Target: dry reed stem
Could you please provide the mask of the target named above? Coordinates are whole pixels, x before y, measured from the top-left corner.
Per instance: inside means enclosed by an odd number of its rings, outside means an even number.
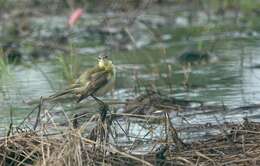
[[[45,109],[41,118],[45,118],[48,120],[40,122],[35,132],[17,132],[10,136],[0,139],[0,158],[7,162],[7,161],[22,165],[29,162],[33,162],[37,165],[46,166],[51,165],[64,166],[77,165],[75,166],[92,165],[120,165],[124,164],[128,165],[133,164],[151,165],[157,162],[155,149],[158,144],[168,146],[167,150],[159,160],[166,165],[222,165],[226,164],[249,165],[255,164],[256,165],[260,163],[260,139],[258,139],[260,134],[260,123],[249,122],[239,125],[234,124],[230,125],[214,126],[224,132],[221,134],[204,141],[195,141],[189,144],[183,144],[182,140],[178,138],[178,134],[183,129],[175,129],[167,112],[164,116],[141,115],[125,114],[108,114],[102,122],[101,117],[98,113],[88,118],[77,128],[73,128],[72,120],[63,109],[62,111],[68,126],[59,132],[55,133],[50,132],[52,129],[59,130],[59,124],[55,121],[55,117],[51,113],[52,109]],[[111,142],[111,138],[118,139],[116,135],[113,137],[112,126],[115,131],[120,130],[124,131],[126,137],[130,140],[139,140],[142,142],[149,142],[153,148],[145,154],[142,155],[134,153],[133,148],[135,141],[127,146],[121,145]],[[124,129],[116,119],[120,118],[126,119],[132,123],[130,118],[143,120],[139,126],[143,125],[137,133],[133,135]],[[158,126],[165,127],[166,139],[163,137],[154,137],[152,133]],[[96,139],[91,140],[89,136],[93,128],[97,131],[95,134]],[[159,123],[155,124],[150,120],[158,119]],[[151,137],[146,138],[147,134]],[[194,128],[197,130],[202,128]],[[77,119],[81,118],[80,115]]]

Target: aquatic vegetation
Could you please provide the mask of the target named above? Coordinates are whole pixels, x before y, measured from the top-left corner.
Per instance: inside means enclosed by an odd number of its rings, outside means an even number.
[[[2,48],[0,51],[0,70],[1,74],[0,72],[1,76],[2,76],[9,73],[10,69],[8,68],[10,67],[8,63],[8,60],[6,60],[4,51],[3,50]]]
[[[72,28],[80,17],[81,17],[83,13],[83,9],[79,8],[75,10],[71,15],[68,22],[69,26]]]
[[[57,59],[57,64],[63,69],[61,69],[64,79],[71,83],[76,79],[79,73],[80,69],[79,60],[79,56],[74,53],[73,50],[72,45],[71,47],[71,51],[69,55],[62,54],[58,55],[56,59]]]
[[[184,65],[185,63],[186,65],[189,64],[193,65],[198,64],[204,64],[209,62],[211,57],[210,57],[211,55],[207,52],[198,51],[194,51],[190,50],[192,51],[186,51],[179,56],[178,59],[180,63]]]

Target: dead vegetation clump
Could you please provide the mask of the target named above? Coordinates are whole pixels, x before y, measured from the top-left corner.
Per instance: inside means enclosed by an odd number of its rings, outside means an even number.
[[[55,115],[46,110],[40,105],[36,114],[37,118],[33,124],[29,124],[26,120],[19,127],[10,129],[9,135],[0,139],[0,157],[1,165],[40,165],[44,166],[51,165],[63,166],[104,165],[180,165],[238,165],[259,165],[260,147],[260,123],[256,122],[252,122],[246,119],[240,124],[231,124],[227,123],[216,125],[207,125],[203,127],[218,129],[220,133],[203,140],[184,141],[180,136],[183,131],[202,130],[193,125],[186,128],[175,128],[168,113],[170,106],[177,105],[183,108],[187,106],[172,102],[170,99],[160,98],[158,94],[152,93],[149,100],[146,96],[132,101],[143,102],[147,106],[149,102],[144,102],[152,100],[153,105],[157,110],[160,103],[167,106],[167,110],[157,116],[151,115],[135,115],[130,113],[117,115],[106,108],[99,108],[96,114],[87,120],[83,121],[84,114],[79,114],[71,119],[64,113],[67,126],[60,129],[55,121]],[[141,129],[136,133],[130,130],[132,123],[137,123]],[[155,127],[161,126],[159,136],[153,131]],[[128,120],[132,118],[139,118],[143,120],[136,122]],[[159,120],[155,122],[149,120],[158,118]],[[31,115],[26,117],[30,119]],[[131,123],[128,127],[127,123]]]
[[[260,139],[258,139],[260,135],[260,123],[248,122],[246,119],[243,124],[234,126],[233,124],[231,128],[227,128],[222,134],[207,140],[187,143],[181,148],[176,148],[176,144],[164,142],[162,142],[160,147],[156,150],[142,154],[134,154],[128,153],[128,149],[124,148],[120,148],[107,142],[94,141],[84,137],[81,134],[80,129],[73,129],[63,134],[51,135],[41,135],[35,132],[23,132],[1,139],[0,144],[1,165],[62,165],[60,166],[75,165],[79,166],[86,165],[123,165],[121,164],[130,165],[134,164],[153,165],[223,165],[260,165]]]

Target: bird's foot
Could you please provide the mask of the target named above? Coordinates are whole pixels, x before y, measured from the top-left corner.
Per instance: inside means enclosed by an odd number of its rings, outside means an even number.
[[[108,104],[104,103],[103,101],[92,95],[91,97],[98,103],[99,107],[100,117],[101,115],[101,121],[104,121],[106,117],[107,113],[108,110],[109,112],[109,108]]]

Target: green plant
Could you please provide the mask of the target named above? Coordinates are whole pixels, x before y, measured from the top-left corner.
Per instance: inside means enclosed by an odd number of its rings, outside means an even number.
[[[2,49],[0,49],[0,73],[2,77],[4,75],[2,74],[9,73],[9,66],[8,62],[5,57],[4,53]]]
[[[73,82],[74,79],[77,78],[77,73],[79,73],[79,59],[78,57],[73,50],[73,48],[71,45],[71,50],[69,55],[61,54],[58,57],[57,55],[57,59],[58,65],[60,65],[62,69],[62,72],[64,79],[70,82]]]

